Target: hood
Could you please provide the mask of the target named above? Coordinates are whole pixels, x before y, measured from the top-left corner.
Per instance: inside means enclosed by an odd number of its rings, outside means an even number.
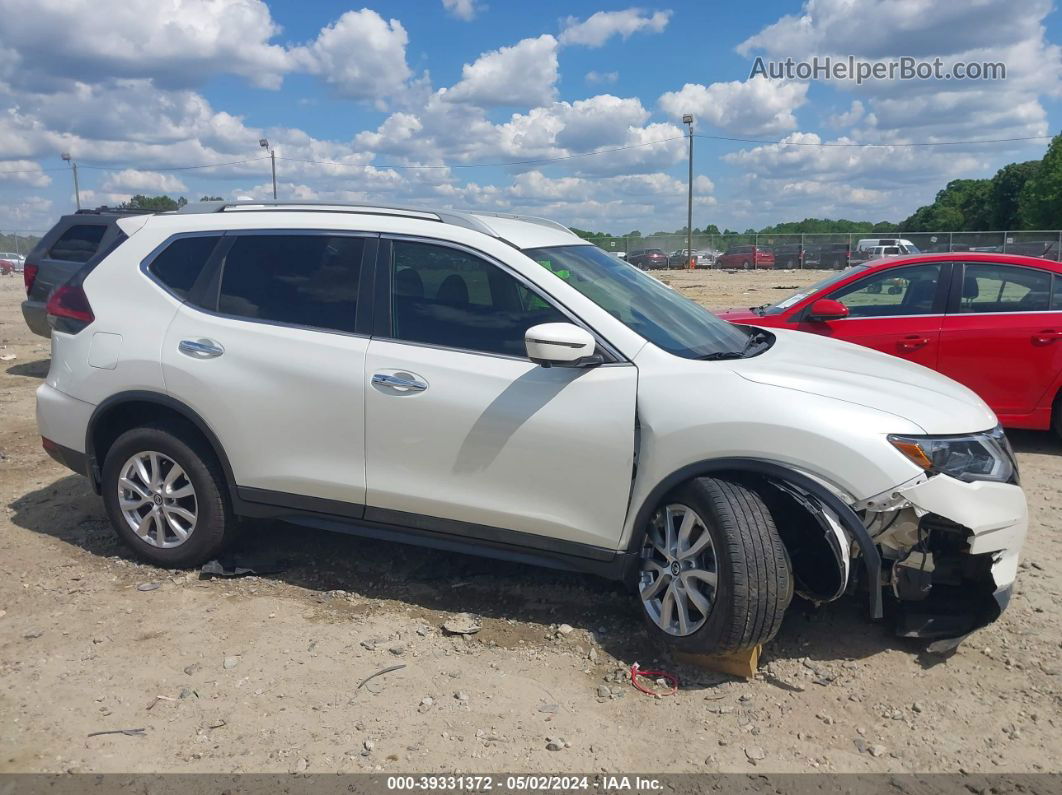
[[[777,339],[771,349],[756,357],[733,362],[734,372],[750,381],[819,395],[893,414],[917,425],[927,434],[959,434],[983,431],[993,427],[999,422],[991,409],[970,389],[932,370],[899,358],[849,343],[791,330],[772,330]]]

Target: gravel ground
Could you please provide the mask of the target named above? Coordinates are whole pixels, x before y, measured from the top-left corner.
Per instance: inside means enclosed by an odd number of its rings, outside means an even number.
[[[760,676],[750,683],[678,665],[649,644],[628,596],[613,584],[589,578],[272,524],[252,525],[243,547],[287,568],[278,574],[202,581],[196,574],[141,566],[115,541],[90,486],[43,455],[35,427],[33,393],[48,368],[48,347],[21,322],[18,278],[0,278],[0,713],[0,771],[185,772],[527,771],[1028,772],[1060,770],[1062,654],[1062,545],[1062,444],[1043,433],[1013,433],[1032,512],[1030,533],[1014,599],[1004,617],[942,660],[864,620],[865,598],[847,598],[821,608],[795,601],[778,638],[766,647]],[[663,274],[677,289],[715,308],[766,303],[823,274],[774,271],[757,273],[681,272]],[[633,662],[678,673],[683,684],[675,697],[655,699],[637,693],[624,678]],[[482,628],[474,636],[446,635],[443,624],[464,611]],[[117,729],[143,729],[142,734],[87,735]],[[404,665],[359,686],[370,673]]]

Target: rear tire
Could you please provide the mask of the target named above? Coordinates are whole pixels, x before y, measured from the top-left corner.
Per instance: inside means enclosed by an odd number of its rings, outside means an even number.
[[[159,423],[134,428],[121,434],[108,450],[103,467],[101,485],[105,508],[117,535],[141,558],[158,566],[176,568],[198,566],[216,557],[235,533],[236,522],[231,509],[224,475],[213,451],[205,441],[191,434],[180,423]],[[133,527],[139,517],[144,517],[139,530]]]
[[[744,261],[742,265],[743,269],[748,270],[750,269],[750,262],[748,261]]]
[[[767,506],[756,492],[734,481],[705,477],[688,481],[666,497],[650,522],[641,553],[638,592],[640,609],[651,636],[685,652],[714,653],[752,648],[769,640],[777,634],[793,593],[792,567]],[[683,609],[687,619],[678,618]],[[669,591],[671,606],[666,606]]]

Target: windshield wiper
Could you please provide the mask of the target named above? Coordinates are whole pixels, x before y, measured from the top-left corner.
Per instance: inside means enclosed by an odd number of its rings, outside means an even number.
[[[749,355],[753,348],[763,343],[769,342],[774,336],[763,329],[752,328],[745,344],[741,351],[720,351],[707,354],[697,358],[706,361],[731,360],[744,358]]]

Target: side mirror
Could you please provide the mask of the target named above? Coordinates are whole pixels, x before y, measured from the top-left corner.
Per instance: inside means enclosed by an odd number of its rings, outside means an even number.
[[[849,311],[846,305],[842,302],[830,299],[820,299],[812,304],[807,316],[808,320],[817,321],[825,321],[842,319],[849,315]]]
[[[546,367],[553,366],[571,366],[577,364],[593,364],[600,363],[600,358],[594,356],[596,341],[590,333],[572,323],[548,323],[533,326],[525,332],[525,344],[528,357],[535,363]],[[595,357],[594,361],[588,357]]]

